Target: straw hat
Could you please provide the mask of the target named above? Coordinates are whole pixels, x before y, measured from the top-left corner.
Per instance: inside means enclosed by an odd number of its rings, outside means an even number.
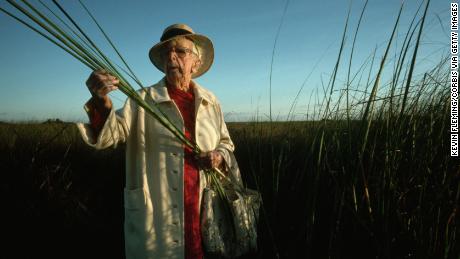
[[[194,42],[197,49],[198,55],[201,61],[201,65],[196,72],[192,74],[192,78],[198,77],[205,73],[209,69],[213,62],[214,56],[214,50],[213,45],[210,39],[203,35],[195,34],[191,28],[185,24],[173,24],[165,29],[160,39],[160,42],[156,44],[151,48],[149,52],[149,56],[151,61],[160,71],[165,72],[163,67],[164,61],[162,58],[161,51],[165,44],[166,43],[176,38],[185,36],[190,39]]]

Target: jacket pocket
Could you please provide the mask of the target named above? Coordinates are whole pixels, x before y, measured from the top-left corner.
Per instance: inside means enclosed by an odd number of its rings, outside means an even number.
[[[153,224],[153,212],[148,208],[145,195],[143,188],[139,188],[131,190],[127,189],[124,190],[125,206],[125,223],[124,221],[125,246],[126,258],[146,258],[146,250],[151,250],[153,246],[154,235]]]
[[[130,190],[125,188],[124,191],[124,204],[125,210],[145,210],[146,206],[145,197],[143,188],[139,188]]]

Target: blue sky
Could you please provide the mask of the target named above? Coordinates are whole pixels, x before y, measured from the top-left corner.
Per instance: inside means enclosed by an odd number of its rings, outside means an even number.
[[[158,42],[164,28],[174,23],[187,23],[198,33],[206,35],[213,41],[215,49],[215,61],[210,70],[196,81],[214,92],[221,102],[227,120],[242,120],[259,116],[265,120],[269,112],[269,97],[270,67],[275,36],[280,23],[286,1],[277,0],[231,1],[174,1],[120,0],[104,1],[84,1],[113,40],[144,84],[151,85],[162,79],[162,74],[150,63],[147,53],[151,46]],[[84,83],[91,71],[72,57],[43,38],[4,14],[0,12],[0,92],[0,121],[44,120],[50,118],[58,118],[68,121],[86,121],[87,117],[82,107],[90,95]],[[353,36],[360,13],[365,1],[347,1],[343,0],[315,1],[290,0],[275,51],[272,78],[272,114],[280,118],[287,113],[293,100],[307,76],[311,73],[299,98],[296,113],[300,118],[305,114],[311,92],[321,88],[332,72],[338,53],[348,9],[351,4],[350,25],[342,61],[347,63]],[[365,13],[358,36],[351,70],[356,72],[377,47],[376,58],[380,58],[389,38],[401,4],[401,0],[370,0]],[[431,4],[425,25],[417,66],[419,74],[437,63],[442,55],[447,55],[449,48],[450,1],[433,0]],[[76,1],[60,1],[97,43],[106,47],[105,42]],[[407,28],[421,1],[406,1],[395,44],[401,46]],[[116,108],[122,108],[125,98],[121,92],[111,93]],[[347,65],[342,65],[338,75],[338,83],[346,80]],[[4,0],[0,7],[12,10]],[[104,48],[106,52],[115,57],[109,48]],[[395,56],[396,48],[389,54]]]

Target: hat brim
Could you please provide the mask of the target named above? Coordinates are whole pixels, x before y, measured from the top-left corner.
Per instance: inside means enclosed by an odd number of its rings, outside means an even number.
[[[189,38],[193,40],[200,54],[201,58],[201,64],[197,71],[191,75],[193,79],[202,75],[209,70],[213,62],[214,56],[214,50],[213,45],[210,39],[203,35],[195,34],[186,34],[184,35],[179,35],[158,43],[151,48],[149,52],[149,58],[156,68],[165,73],[164,68],[164,61],[161,56],[161,51],[165,44],[172,40],[176,39],[180,37],[185,37]]]

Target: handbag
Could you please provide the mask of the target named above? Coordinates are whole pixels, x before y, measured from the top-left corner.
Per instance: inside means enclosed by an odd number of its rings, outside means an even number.
[[[227,199],[222,199],[219,195],[216,186],[211,185],[208,180],[203,192],[201,207],[201,228],[202,240],[205,252],[209,257],[226,258],[234,258],[257,250],[257,223],[259,215],[259,210],[261,202],[261,196],[259,192],[245,187],[235,179],[234,180],[231,173],[229,178],[221,173],[221,179],[226,179],[222,183],[223,190]]]

